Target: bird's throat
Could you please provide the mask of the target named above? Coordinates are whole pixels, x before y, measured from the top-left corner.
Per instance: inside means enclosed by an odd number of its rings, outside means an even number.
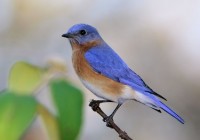
[[[94,47],[98,46],[102,44],[101,40],[92,40],[90,41],[85,43],[79,44],[79,42],[70,41],[71,47],[72,45],[72,49],[73,51],[82,50],[80,51],[85,52]]]

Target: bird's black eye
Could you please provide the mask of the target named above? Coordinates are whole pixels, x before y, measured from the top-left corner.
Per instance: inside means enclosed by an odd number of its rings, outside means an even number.
[[[82,35],[86,35],[88,33],[84,30],[80,30],[79,34],[80,33]]]

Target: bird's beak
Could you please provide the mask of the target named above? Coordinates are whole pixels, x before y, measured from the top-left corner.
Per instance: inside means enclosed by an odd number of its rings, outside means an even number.
[[[73,34],[67,33],[65,34],[63,34],[62,37],[69,38],[73,38],[75,36]]]

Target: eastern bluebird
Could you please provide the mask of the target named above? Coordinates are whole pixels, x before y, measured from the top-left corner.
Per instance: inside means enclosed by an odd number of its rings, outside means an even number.
[[[95,28],[89,25],[85,24],[76,24],[69,29],[67,33],[63,34],[62,37],[68,38],[72,47],[72,51],[73,53],[72,58],[73,66],[77,74],[84,86],[97,96],[104,99],[102,102],[114,102],[119,103],[115,109],[108,119],[112,119],[114,115],[118,109],[125,101],[130,100],[134,100],[148,106],[156,111],[161,112],[160,108],[161,109],[168,113],[179,121],[179,122],[184,123],[184,120],[171,109],[158,99],[160,98],[166,100],[165,98],[154,91],[141,79],[142,78],[127,66],[127,65],[120,57],[102,38],[98,32]]]

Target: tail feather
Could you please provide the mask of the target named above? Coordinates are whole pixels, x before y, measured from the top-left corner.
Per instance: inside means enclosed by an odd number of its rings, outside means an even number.
[[[177,114],[171,109],[163,103],[155,96],[147,92],[142,92],[144,93],[139,92],[136,92],[135,100],[141,103],[146,105],[159,112],[162,112],[158,110],[160,109],[160,108],[169,114],[173,117],[177,119],[177,120],[183,124],[184,124],[184,120]]]
[[[166,112],[175,118],[180,122],[183,124],[184,124],[184,120],[177,114],[171,109],[163,103],[161,101],[159,105],[160,105],[160,109],[161,108]]]

